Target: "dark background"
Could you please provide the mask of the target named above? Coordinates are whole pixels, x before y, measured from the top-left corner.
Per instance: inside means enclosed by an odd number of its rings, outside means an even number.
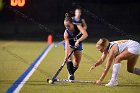
[[[0,39],[3,40],[34,40],[38,40],[43,41],[47,39],[48,34],[52,34],[54,36],[54,40],[59,40],[59,41],[63,39],[63,33],[65,29],[63,25],[64,15],[65,13],[70,11],[74,11],[75,8],[80,6],[83,10],[83,17],[86,21],[88,26],[88,32],[89,36],[87,40],[88,41],[94,41],[99,38],[102,37],[110,38],[111,40],[122,39],[132,39],[136,40],[140,42],[140,37],[139,39],[140,33],[140,1],[138,0],[26,0],[26,3],[24,7],[11,7],[10,4],[10,0],[3,0],[4,4],[3,10],[1,11],[0,12]]]

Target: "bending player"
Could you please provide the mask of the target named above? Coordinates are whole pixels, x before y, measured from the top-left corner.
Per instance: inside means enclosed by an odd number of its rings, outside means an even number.
[[[103,63],[107,55],[108,55],[108,60],[107,58],[106,66],[102,74],[101,73],[101,77],[96,82],[96,84],[101,84],[101,83],[104,79],[107,74],[112,63],[113,60],[114,62],[112,74],[112,77],[110,81],[106,86],[114,86],[118,85],[117,79],[120,67],[121,67],[121,64],[120,64],[122,60],[127,60],[127,71],[134,74],[139,75],[140,75],[140,68],[135,68],[135,65],[140,54],[140,44],[138,42],[131,40],[122,40],[110,42],[106,39],[105,38],[101,38],[97,43],[96,46],[99,51],[102,52],[102,55],[95,65],[92,66],[90,70],[91,70],[100,65]]]
[[[82,51],[82,41],[86,39],[88,36],[88,35],[85,29],[84,30],[82,26],[78,24],[76,25],[72,23],[72,19],[68,13],[66,13],[64,23],[64,25],[66,29],[64,33],[65,47],[65,58],[67,58],[67,57],[71,52],[73,49],[69,46],[76,47],[76,49],[73,54],[74,58],[74,61],[71,56],[67,61],[67,67],[69,75],[68,78],[70,80],[74,80],[74,74],[77,69],[78,69],[80,61],[81,61]]]

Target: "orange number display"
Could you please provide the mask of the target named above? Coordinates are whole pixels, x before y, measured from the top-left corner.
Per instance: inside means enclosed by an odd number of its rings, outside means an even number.
[[[16,6],[23,7],[25,4],[25,0],[11,0],[11,6]]]

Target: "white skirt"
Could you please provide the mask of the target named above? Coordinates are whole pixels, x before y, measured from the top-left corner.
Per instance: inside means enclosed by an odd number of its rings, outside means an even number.
[[[129,52],[136,55],[140,55],[140,44],[138,42],[131,40],[129,40],[127,44],[128,50]]]

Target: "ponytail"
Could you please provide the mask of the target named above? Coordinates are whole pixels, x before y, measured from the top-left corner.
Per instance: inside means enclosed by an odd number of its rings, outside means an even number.
[[[104,38],[100,38],[98,42],[97,41],[97,45],[107,48],[109,44],[109,43],[108,39]]]
[[[70,22],[71,23],[72,23],[72,19],[70,14],[69,13],[65,13],[65,20]]]

